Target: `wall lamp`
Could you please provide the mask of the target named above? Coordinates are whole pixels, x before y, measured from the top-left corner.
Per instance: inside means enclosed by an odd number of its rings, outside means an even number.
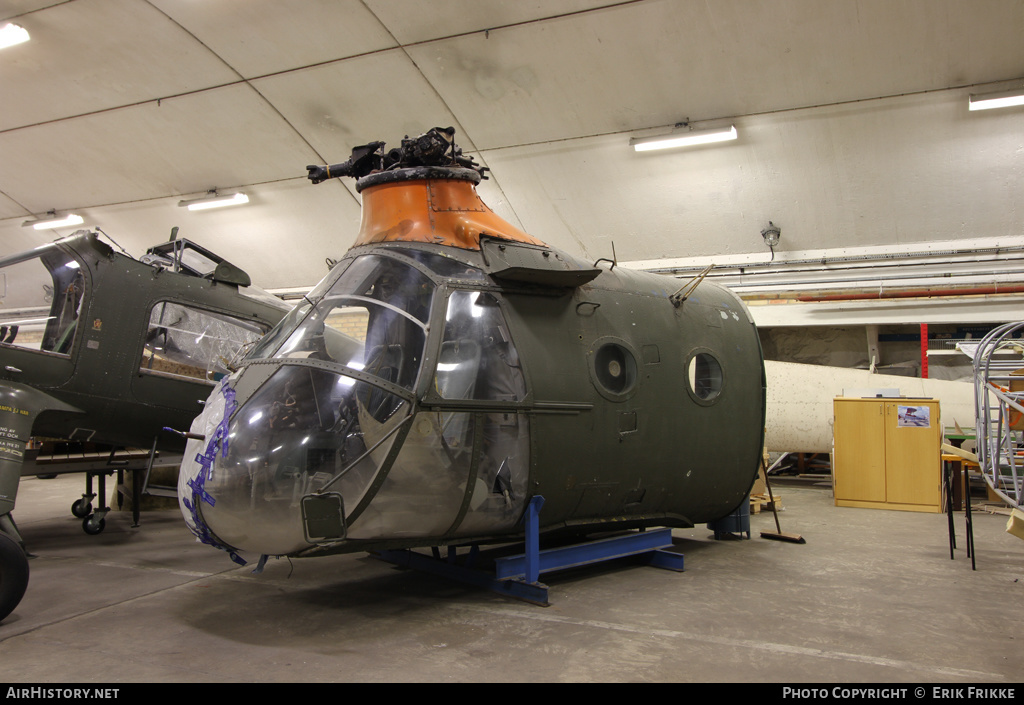
[[[727,128],[719,128],[700,130],[687,129],[663,135],[643,138],[632,138],[629,143],[638,152],[720,142],[737,139],[738,134],[734,125]],[[682,123],[678,126],[686,127],[686,123]]]
[[[21,26],[11,23],[6,23],[0,30],[0,49],[6,48],[12,46],[28,41],[30,37],[28,32]]]
[[[244,204],[249,202],[248,196],[244,193],[240,192],[224,195],[217,194],[216,190],[211,190],[207,195],[201,198],[179,201],[179,207],[186,207],[191,211],[202,210]]]
[[[76,214],[68,214],[65,216],[57,216],[54,211],[50,211],[46,218],[25,221],[22,225],[24,228],[30,226],[37,230],[52,229],[67,227],[83,224],[84,222],[83,218]]]
[[[969,96],[969,110],[974,111],[1024,105],[1024,89],[1018,89],[1010,91]]]
[[[762,230],[761,235],[766,245],[770,248],[772,255],[770,262],[774,260],[774,248],[779,242],[781,234],[781,229],[771,221],[769,221],[768,227]]]

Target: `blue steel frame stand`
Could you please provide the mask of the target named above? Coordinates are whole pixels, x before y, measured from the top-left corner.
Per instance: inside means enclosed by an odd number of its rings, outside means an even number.
[[[673,546],[670,528],[636,532],[558,548],[539,550],[539,513],[544,503],[544,497],[537,495],[530,500],[524,518],[525,530],[524,553],[495,559],[494,575],[473,567],[479,556],[479,545],[473,544],[463,565],[456,563],[456,546],[449,546],[447,560],[441,560],[439,548],[433,548],[433,558],[410,550],[386,550],[374,553],[378,558],[403,567],[417,569],[486,588],[494,592],[542,606],[548,606],[548,586],[538,581],[540,574],[628,556],[643,557],[649,565],[680,572],[684,570],[684,554],[661,550]]]

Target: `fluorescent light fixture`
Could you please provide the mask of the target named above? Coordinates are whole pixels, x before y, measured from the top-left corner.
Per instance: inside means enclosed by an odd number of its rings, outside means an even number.
[[[52,229],[81,225],[84,221],[82,217],[76,214],[69,214],[65,216],[57,216],[51,213],[47,219],[24,221],[23,227],[32,226],[35,230]]]
[[[202,210],[244,204],[249,202],[247,195],[241,192],[225,195],[219,195],[211,191],[208,195],[201,198],[181,201],[177,204],[181,207],[186,207],[191,211]]]
[[[971,95],[969,98],[969,111],[982,110],[1024,105],[1024,88],[1015,90],[981,95]]]
[[[671,133],[654,137],[640,138],[632,138],[629,143],[637,151],[645,151],[663,149],[734,140],[738,135],[734,125],[727,128],[719,128],[703,130],[690,130]]]
[[[28,41],[30,37],[27,31],[21,26],[11,23],[6,23],[0,30],[0,49],[12,46]]]

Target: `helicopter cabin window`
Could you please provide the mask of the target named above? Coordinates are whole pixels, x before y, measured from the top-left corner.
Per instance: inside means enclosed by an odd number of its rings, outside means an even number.
[[[246,360],[266,359],[272,357],[285,341],[289,339],[297,328],[307,316],[312,308],[312,302],[320,299],[329,291],[335,280],[349,265],[350,261],[344,260],[331,268],[330,272],[266,335],[244,356]]]
[[[413,388],[417,378],[426,340],[426,327],[435,286],[429,278],[413,267],[393,259],[376,255],[366,255],[355,259],[337,281],[317,299],[301,321],[274,354],[276,358],[290,359],[303,358],[333,362],[407,388]]]
[[[39,255],[11,263],[0,270],[0,345],[7,345],[66,356],[70,354],[86,298],[86,280],[78,262],[58,249],[44,247]]]
[[[188,378],[213,383],[230,372],[231,364],[247,348],[254,344],[267,331],[262,325],[230,316],[194,308],[171,302],[159,302],[151,310],[140,369],[142,373]]]
[[[688,391],[693,399],[705,405],[711,403],[720,395],[723,388],[723,371],[717,359],[711,354],[704,352],[699,352],[691,357],[687,365],[687,373]]]
[[[482,436],[482,452],[475,462],[475,474],[471,476],[472,496],[456,534],[469,536],[498,527],[511,527],[521,516],[527,494],[529,451],[529,428],[527,418],[509,407],[480,415],[453,411],[421,412],[411,428],[416,431],[421,418],[429,418],[436,431],[432,434],[445,453],[433,455],[448,461],[451,477],[466,477],[466,470],[458,464],[463,461],[468,467],[475,434]],[[450,400],[484,400],[494,402],[516,402],[525,399],[526,387],[518,354],[496,296],[486,292],[457,290],[449,297],[445,318],[445,327],[434,379],[435,390],[440,397]],[[421,441],[410,432],[406,447]],[[395,466],[407,458],[404,446]],[[441,507],[440,495],[436,504]]]
[[[445,321],[445,330],[435,376],[435,389],[442,398],[502,401],[519,401],[525,397],[525,383],[517,352],[496,298],[489,293],[473,291],[454,291],[449,298]]]

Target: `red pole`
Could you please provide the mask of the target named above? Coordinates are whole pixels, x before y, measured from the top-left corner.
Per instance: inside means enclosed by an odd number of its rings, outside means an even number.
[[[924,379],[928,378],[928,359],[927,355],[928,347],[928,325],[921,323],[920,328],[921,358],[921,378]]]

